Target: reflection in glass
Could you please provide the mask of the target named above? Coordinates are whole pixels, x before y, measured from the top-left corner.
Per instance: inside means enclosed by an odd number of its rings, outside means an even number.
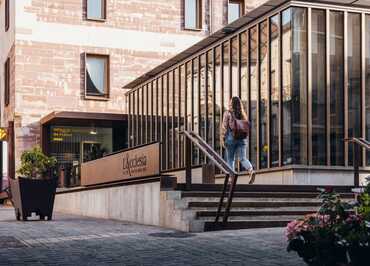
[[[199,5],[198,0],[185,0],[185,4],[184,9],[185,10],[184,14],[185,18],[185,28],[188,29],[195,29],[200,28],[198,16],[199,10],[198,12]]]
[[[174,140],[173,132],[172,127],[173,129],[173,123],[174,107],[175,109],[174,102],[174,73],[175,72],[171,71],[168,74],[168,104],[167,115],[168,119],[167,130],[168,140],[167,144],[168,160],[168,164],[167,168],[169,169],[173,168],[174,164],[173,157],[173,138]]]
[[[157,85],[156,87],[157,83],[155,79],[153,82],[152,80],[152,111],[153,109],[152,116],[152,142],[157,141],[157,134],[156,136],[157,128],[157,119],[158,115],[157,110],[158,102]]]
[[[236,20],[240,17],[242,13],[241,14],[242,9],[241,11],[242,6],[240,1],[229,1],[228,6],[228,22],[229,24]]]
[[[240,65],[241,71],[240,75],[241,93],[241,99],[248,116],[248,63],[248,32],[244,32],[240,34],[241,48],[241,61]]]
[[[349,13],[348,16],[348,83],[348,137],[362,137],[361,126],[361,58],[361,14]],[[353,165],[353,145],[349,145],[349,165]]]
[[[207,135],[206,140],[208,144],[212,145],[213,133],[214,128],[213,117],[213,102],[214,98],[213,83],[213,55],[212,50],[207,52],[207,93],[208,91],[207,99],[207,103],[206,103],[208,107],[207,126],[208,124]]]
[[[279,121],[280,117],[279,110],[279,90],[280,86],[279,71],[279,16],[277,15],[270,19],[270,87],[270,127],[270,161],[271,167],[275,167],[279,166]]]
[[[179,68],[174,69],[174,82],[173,107],[172,120],[173,128],[172,132],[173,136],[172,141],[172,149],[174,161],[173,164],[173,168],[178,168],[179,166],[179,140],[178,135],[179,129],[179,125],[178,121],[180,113],[180,109],[179,94],[180,94],[179,87]]]
[[[307,142],[308,138],[307,133],[307,9],[303,8],[292,8],[292,24],[293,30],[292,35],[293,47],[292,56],[293,62],[292,69],[293,73],[292,78],[292,107],[291,111],[292,123],[292,138],[293,164],[307,164],[308,160],[307,155]]]
[[[163,107],[163,114],[162,131],[162,154],[164,158],[163,165],[163,169],[168,169],[168,138],[167,140],[168,133],[167,135],[168,129],[168,110],[169,106],[168,87],[168,79],[167,74],[164,74],[162,78],[163,80],[162,87]]]
[[[326,66],[326,14],[325,10],[312,10],[312,77],[312,163],[315,165],[326,165]]]
[[[249,69],[250,77],[250,120],[251,125],[250,140],[250,160],[254,168],[256,168],[257,162],[257,114],[258,92],[259,83],[258,80],[258,64],[257,66],[258,58],[258,36],[257,25],[256,27],[251,28],[249,34],[249,45],[250,49],[249,53],[250,63]]]
[[[292,127],[291,129],[292,121],[291,117],[292,99],[292,90],[291,86],[292,74],[292,40],[292,27],[291,23],[292,19],[291,9],[286,9],[282,14],[282,78],[283,78],[282,82],[283,86],[282,91],[282,109],[283,114],[282,123],[283,139],[282,137],[283,146],[282,144],[283,165],[292,164],[292,148],[291,144],[292,136]]]
[[[229,102],[231,97],[230,92],[230,70],[229,72],[230,66],[230,51],[229,42],[224,42],[226,43],[223,43],[223,85],[224,94],[223,92],[224,101],[223,106],[224,110],[228,110],[229,108]]]
[[[259,155],[260,163],[260,168],[266,168],[268,165],[268,109],[268,99],[269,95],[268,90],[268,60],[268,23],[269,22],[265,21],[259,24],[259,46],[260,80],[260,90],[259,97],[260,95],[259,104],[259,121],[260,157]]]
[[[344,165],[344,144],[343,140],[344,136],[344,114],[343,110],[344,106],[344,36],[344,17],[342,12],[330,12],[330,125],[331,164],[332,165]]]
[[[148,88],[146,84],[143,88],[143,114],[143,144],[146,144],[147,142],[147,123],[147,119],[148,115],[147,111],[147,107],[148,97],[147,99]]]
[[[207,98],[206,85],[207,87],[206,80],[206,74],[207,76],[206,69],[206,54],[202,54],[200,57],[200,123],[199,134],[204,141],[206,138],[206,121],[207,117],[206,110]],[[204,163],[204,155],[201,151],[200,154],[200,163]]]
[[[180,70],[180,83],[181,81],[180,88],[180,115],[179,119],[180,127],[180,131],[182,131],[185,129],[186,117],[185,109],[186,107],[186,96],[187,98],[186,91],[186,83],[187,81],[185,69],[185,65],[181,65]],[[179,153],[180,159],[180,167],[184,167],[184,160],[185,156],[184,154],[185,148],[184,137],[180,135],[179,138],[180,143],[179,145],[180,149]]]
[[[139,129],[138,136],[138,145],[141,145],[142,143],[142,134],[143,136],[142,127],[143,127],[142,118],[143,117],[142,110],[143,105],[142,104],[143,95],[142,93],[143,89],[141,86],[138,90],[137,100],[138,102],[138,131]]]
[[[198,133],[200,131],[199,122],[200,112],[199,108],[200,98],[199,92],[200,94],[199,87],[199,71],[198,73],[199,65],[199,61],[198,57],[193,60],[193,86],[194,90],[193,91],[193,118],[194,116],[193,123],[193,131]],[[193,153],[192,151],[193,157],[193,164],[199,164],[199,152],[198,148],[194,145],[193,146]]]
[[[222,100],[221,93],[222,89],[221,78],[221,46],[217,46],[215,49],[215,100],[216,104],[215,109],[215,125],[216,133],[215,146],[215,150],[221,154],[220,135],[221,118],[222,104]]]
[[[90,19],[105,19],[105,4],[106,0],[87,0],[87,18]]]
[[[233,38],[231,42],[232,50],[231,66],[232,82],[232,95],[230,96],[239,96],[238,79],[239,79],[238,72],[238,49],[239,43],[238,45],[238,40],[235,36],[235,38]]]
[[[87,55],[86,58],[86,95],[93,96],[107,96],[108,92],[108,56],[103,56]]]

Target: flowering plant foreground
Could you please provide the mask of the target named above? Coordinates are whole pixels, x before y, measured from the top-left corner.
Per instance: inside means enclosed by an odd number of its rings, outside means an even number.
[[[304,216],[304,218],[292,221],[287,226],[286,231],[286,235],[288,242],[287,250],[296,252],[308,265],[337,266],[343,265],[364,266],[370,266],[370,185],[368,185],[358,197],[357,202],[349,203],[345,202],[340,199],[339,195],[329,188],[323,189],[319,197],[323,202],[317,213]]]

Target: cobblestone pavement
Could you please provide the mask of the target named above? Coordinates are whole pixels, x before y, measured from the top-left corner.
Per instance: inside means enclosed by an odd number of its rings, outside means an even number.
[[[290,254],[285,251],[286,245],[283,228],[211,232],[195,234],[183,233],[155,227],[115,221],[60,214],[56,213],[53,221],[38,221],[16,222],[13,209],[0,207],[0,265],[125,265],[242,265],[267,265],[298,266],[303,264],[295,254]]]

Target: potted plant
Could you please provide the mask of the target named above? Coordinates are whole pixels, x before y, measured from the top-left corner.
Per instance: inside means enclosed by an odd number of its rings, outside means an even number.
[[[302,219],[295,220],[289,223],[286,230],[286,234],[288,241],[288,251],[295,251],[308,265],[339,266],[349,265],[356,266],[363,266],[368,265],[368,255],[370,252],[370,226],[368,216],[363,212],[366,201],[361,199],[367,199],[365,193],[359,197],[360,200],[351,204],[341,201],[339,196],[329,188],[322,191],[320,198],[324,201],[317,213],[306,216]]]
[[[39,147],[34,147],[32,150],[24,151],[21,156],[21,166],[17,172],[20,176],[16,179],[10,179],[10,189],[11,199],[14,206],[17,220],[23,219],[25,222],[32,213],[36,213],[42,221],[46,216],[48,220],[52,220],[52,216],[55,194],[57,185],[57,181],[54,177],[53,169],[56,164],[56,159],[53,157],[49,157],[44,154]]]

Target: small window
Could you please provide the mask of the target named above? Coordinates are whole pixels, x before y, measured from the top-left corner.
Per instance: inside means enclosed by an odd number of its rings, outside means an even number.
[[[87,0],[87,19],[92,20],[105,20],[106,18],[106,0]]]
[[[9,30],[10,20],[10,4],[9,0],[5,0],[5,31],[7,32]]]
[[[184,0],[184,11],[185,29],[201,29],[202,26],[201,23],[202,16],[200,15],[202,14],[201,7],[201,0]]]
[[[89,97],[93,97],[108,98],[109,96],[109,55],[102,55],[86,54],[85,77],[85,96]]]
[[[230,1],[232,0],[230,0],[228,4],[228,23],[231,23],[239,18],[243,15],[244,7],[244,1],[238,0]]]
[[[8,106],[10,101],[9,97],[10,91],[10,59],[8,58],[5,63],[4,68],[4,102],[5,106]]]

